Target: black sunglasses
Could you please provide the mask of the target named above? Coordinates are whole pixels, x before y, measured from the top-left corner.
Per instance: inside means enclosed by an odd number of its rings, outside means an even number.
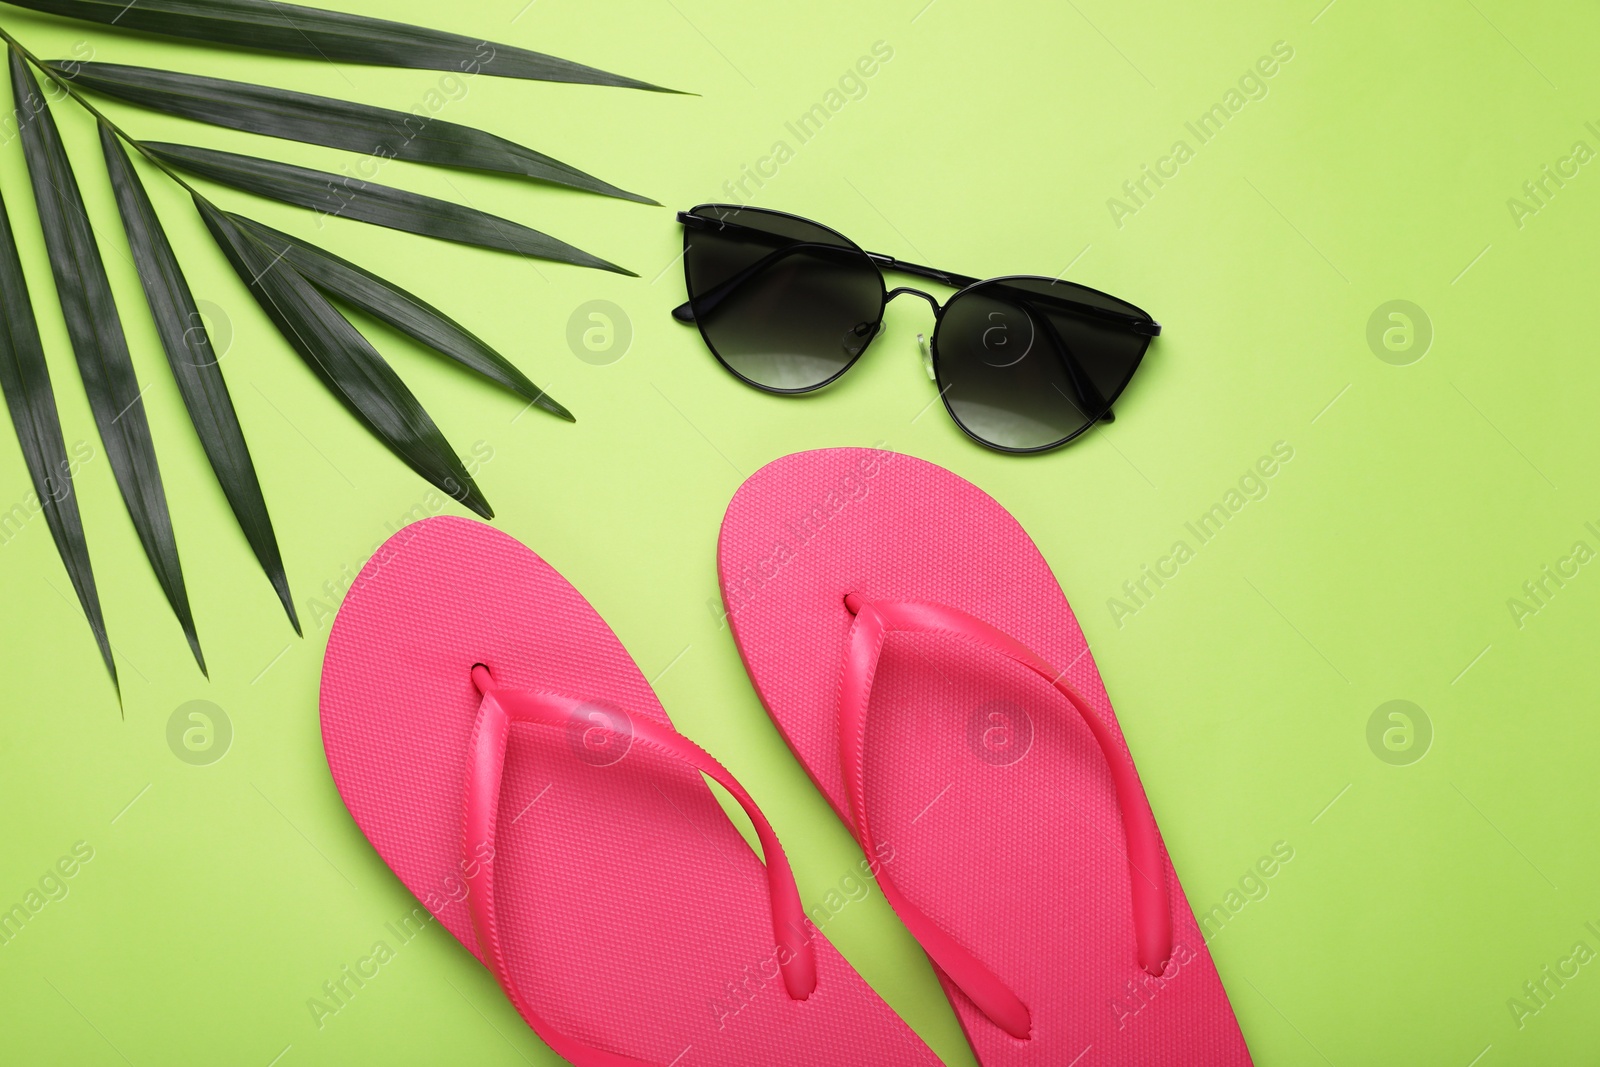
[[[935,312],[935,332],[922,348],[924,368],[956,424],[978,443],[1006,452],[1036,452],[1059,447],[1113,414],[1111,410],[1161,326],[1140,308],[1089,287],[1038,276],[1010,276],[981,280],[865,251],[835,230],[791,214],[728,204],[704,204],[677,215],[684,228],[684,267],[689,300],[671,312],[679,322],[694,323],[719,363],[747,383],[768,392],[794,394],[820,389],[847,371],[879,332],[888,301],[907,292],[927,300]],[[887,288],[882,269],[928,278],[960,290],[941,304],[932,294],[910,287]]]

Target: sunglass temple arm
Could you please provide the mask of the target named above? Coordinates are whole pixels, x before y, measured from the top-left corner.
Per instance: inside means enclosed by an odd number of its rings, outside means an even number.
[[[980,279],[900,260],[890,255],[872,252],[867,252],[868,257],[880,267],[934,280],[956,288],[960,288],[977,283]]]

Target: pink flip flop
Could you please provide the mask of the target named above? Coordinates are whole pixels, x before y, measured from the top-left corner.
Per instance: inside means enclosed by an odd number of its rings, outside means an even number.
[[[676,731],[629,655],[589,603],[548,564],[512,538],[478,522],[441,516],[403,528],[376,552],[351,587],[331,631],[321,684],[321,722],[331,775],[359,827],[393,871],[454,936],[487,965],[528,1025],[556,1052],[578,1067],[735,1067],[826,1064],[937,1066],[938,1060],[805,919],[784,850],[750,797],[721,765]],[[752,818],[766,861],[765,868],[717,802],[701,774],[724,786]]]
[[[879,880],[886,897],[929,954],[978,1059],[987,1067],[1092,1067],[1103,1064],[1249,1065],[1249,1052],[1162,841],[1085,639],[1048,565],[1014,517],[981,490],[937,465],[887,451],[841,448],[789,455],[757,471],[735,494],[722,525],[718,565],[730,627],[755,687],[786,740],[869,856],[892,847],[895,863]]]

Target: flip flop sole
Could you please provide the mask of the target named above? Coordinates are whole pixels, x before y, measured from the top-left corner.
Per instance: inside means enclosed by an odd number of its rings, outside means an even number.
[[[321,715],[326,754],[336,786],[360,828],[391,869],[457,939],[481,959],[466,902],[463,847],[467,753],[480,701],[470,670],[481,662],[501,685],[566,694],[608,709],[614,732],[514,724],[506,754],[494,855],[498,925],[514,981],[547,1024],[586,1044],[662,1065],[938,1064],[926,1047],[819,934],[815,937],[818,985],[806,1001],[791,1000],[778,973],[764,868],[695,770],[628,740],[628,715],[670,723],[649,685],[607,624],[564,578],[521,543],[481,523],[444,516],[406,526],[377,551],[353,583],[332,628],[322,678]]]
[[[985,1067],[1251,1063],[1230,1005],[1170,861],[1165,872],[1173,905],[1173,957],[1161,979],[1148,976],[1135,962],[1129,862],[1109,769],[1087,726],[1055,688],[992,650],[952,637],[893,632],[887,639],[872,687],[865,748],[866,801],[880,848],[893,849],[892,877],[904,895],[992,970],[1030,1009],[1034,1030],[1027,1041],[1011,1037],[990,1022],[944,975],[940,975],[974,1050]],[[947,604],[1002,629],[1058,668],[1126,747],[1085,638],[1047,563],[1017,521],[987,494],[945,469],[909,456],[868,449],[829,449],[786,456],[757,471],[735,494],[721,528],[719,570],[730,627],[760,698],[799,759],[847,825],[850,819],[840,764],[837,703],[851,615],[844,596]]]

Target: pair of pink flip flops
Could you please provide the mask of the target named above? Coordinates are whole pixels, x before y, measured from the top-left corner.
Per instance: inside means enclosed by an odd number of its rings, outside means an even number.
[[[832,449],[791,455],[762,468],[736,493],[724,521],[717,555],[729,624],[757,691],[791,747],[870,857],[895,857],[877,870],[881,890],[928,953],[983,1067],[1250,1063],[1249,1053],[1161,839],[1082,633],[1047,564],[1020,525],[984,492],[938,466],[887,451]],[[403,883],[489,968],[532,1030],[576,1067],[935,1066],[937,1058],[807,920],[782,847],[749,794],[710,755],[676,731],[627,651],[584,598],[543,560],[509,536],[465,518],[431,518],[402,529],[373,556],[349,591],[329,638],[320,697],[323,734],[332,777],[358,825]],[[748,847],[705,783],[721,783],[752,818],[763,855]]]

